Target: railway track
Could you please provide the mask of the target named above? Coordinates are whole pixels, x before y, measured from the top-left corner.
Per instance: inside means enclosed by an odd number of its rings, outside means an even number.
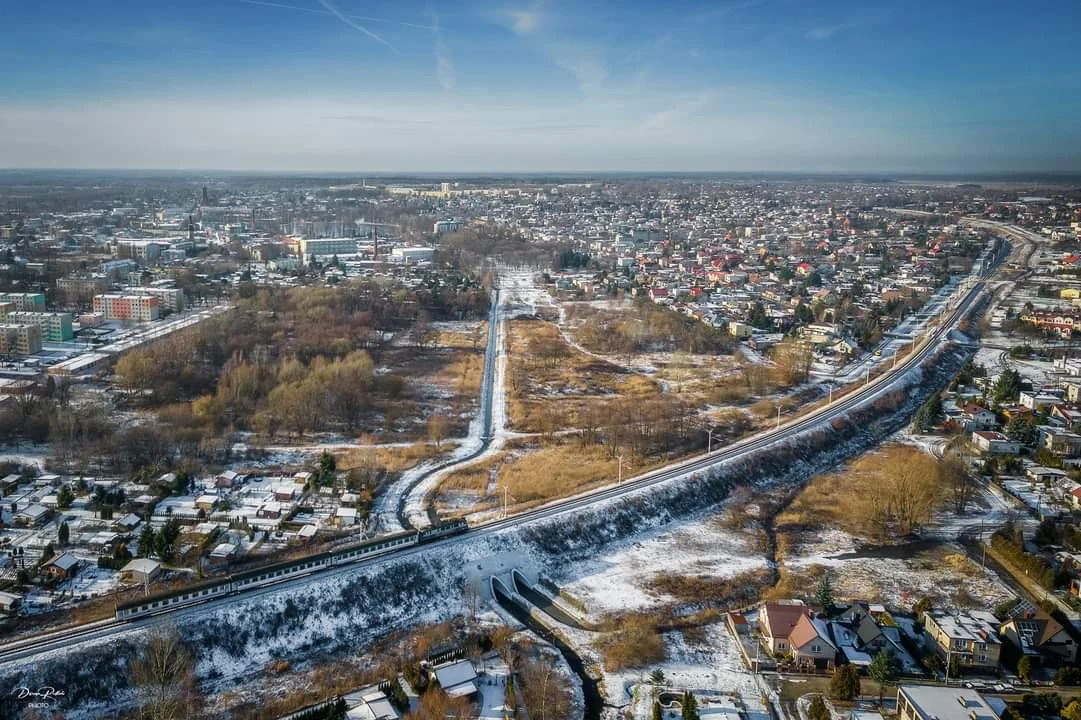
[[[676,479],[759,450],[845,414],[887,390],[895,381],[930,358],[960,320],[966,316],[985,289],[982,276],[927,334],[916,348],[897,365],[858,389],[806,414],[710,454],[704,454],[622,482],[543,505],[503,519],[494,520],[471,528],[461,535],[330,568],[270,585],[215,599],[199,605],[183,607],[152,616],[128,621],[110,620],[56,631],[0,645],[0,664],[22,660],[37,654],[139,628],[158,622],[164,617],[180,617],[223,602],[279,591],[293,584],[326,578],[366,564],[401,558],[450,543],[466,541],[533,522],[547,520],[640,490]],[[485,417],[490,428],[490,407]]]

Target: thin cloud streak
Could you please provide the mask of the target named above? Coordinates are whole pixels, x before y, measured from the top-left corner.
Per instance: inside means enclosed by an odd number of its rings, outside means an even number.
[[[456,85],[456,74],[452,58],[448,47],[443,39],[439,24],[439,19],[437,14],[433,9],[432,14],[433,20],[432,29],[434,50],[436,59],[436,77],[443,89],[449,91],[454,89]]]
[[[291,10],[313,14],[324,15],[335,15],[332,11],[273,2],[266,0],[236,0],[241,3],[258,6]],[[360,15],[341,13],[345,17],[352,20],[396,25],[423,30],[432,30],[431,26],[404,21]]]
[[[320,4],[339,20],[348,26],[368,36],[389,48],[395,53],[399,53],[396,47],[382,37],[344,15],[341,11],[327,0],[319,0]]]

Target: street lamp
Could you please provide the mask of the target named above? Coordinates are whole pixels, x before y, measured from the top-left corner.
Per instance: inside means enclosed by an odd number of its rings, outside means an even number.
[[[714,429],[709,427],[707,430],[708,439],[707,444],[707,456],[711,456],[712,436]]]
[[[618,456],[618,477],[617,484],[622,484],[622,470],[623,456],[622,454]]]

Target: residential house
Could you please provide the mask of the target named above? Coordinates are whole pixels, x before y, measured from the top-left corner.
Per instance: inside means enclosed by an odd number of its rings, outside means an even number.
[[[69,579],[75,575],[80,564],[79,559],[70,553],[63,553],[49,561],[45,566],[45,571],[48,576],[54,579],[65,580]]]
[[[356,508],[344,507],[339,507],[336,511],[333,520],[334,524],[340,528],[345,528],[354,526],[357,523],[358,513]]]
[[[153,581],[160,575],[161,569],[161,563],[157,561],[147,558],[135,558],[127,563],[120,571],[121,578],[127,581],[134,582],[141,584],[147,584]]]
[[[991,612],[981,611],[959,612],[952,613],[931,611],[923,615],[926,634],[926,641],[937,654],[949,663],[956,662],[960,667],[994,672],[998,667],[1002,644],[998,634],[998,620]]]
[[[1012,617],[1002,624],[999,629],[1000,635],[1008,641],[1022,654],[1039,661],[1045,666],[1054,667],[1064,663],[1073,664],[1077,658],[1077,646],[1070,634],[1055,620],[1041,609],[1034,612],[1030,611],[1019,617]]]
[[[128,513],[120,519],[116,520],[114,524],[123,531],[129,532],[135,529],[141,521],[138,515],[132,513]]]
[[[985,430],[990,430],[996,428],[998,423],[994,413],[988,409],[974,404],[967,404],[961,410],[960,421],[964,431],[971,432]]]
[[[1066,473],[1059,469],[1034,465],[1026,468],[1026,475],[1031,482],[1036,483],[1041,483],[1049,486],[1059,482],[1066,477]]]
[[[39,504],[31,504],[24,508],[20,508],[14,515],[16,524],[38,527],[42,525],[48,520],[52,513],[46,506]]]
[[[227,470],[216,476],[215,486],[218,488],[232,488],[245,483],[246,476],[231,470]]]
[[[346,716],[347,720],[399,720],[401,716],[387,698],[384,692],[376,689],[361,694],[361,703],[347,712]]]
[[[762,605],[759,613],[758,622],[760,631],[768,649],[773,655],[784,655],[791,651],[788,640],[800,617],[811,611],[803,602],[795,601],[793,602],[767,602]]]
[[[788,639],[788,644],[795,662],[801,666],[816,669],[828,669],[833,667],[837,658],[837,648],[830,638],[829,624],[825,618],[808,613],[800,616]]]
[[[1006,435],[998,431],[981,430],[972,432],[972,442],[982,453],[993,455],[1018,455],[1021,451],[1021,443],[1011,439]]]
[[[1064,426],[1069,430],[1076,433],[1081,427],[1081,410],[1065,405],[1060,404],[1054,406],[1050,413],[1050,417],[1061,421]]]
[[[1048,429],[1042,433],[1042,446],[1054,454],[1061,457],[1070,458],[1081,455],[1081,435],[1069,431]]]

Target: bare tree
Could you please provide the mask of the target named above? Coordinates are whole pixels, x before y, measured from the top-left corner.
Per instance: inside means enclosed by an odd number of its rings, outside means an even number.
[[[142,704],[141,715],[149,720],[177,720],[190,716],[195,681],[194,672],[195,660],[193,654],[183,642],[175,626],[163,626],[151,631],[142,652],[130,663],[132,683]]]
[[[441,443],[446,437],[449,428],[450,422],[449,418],[445,415],[439,414],[434,414],[429,417],[427,423],[428,438],[436,444],[437,449],[441,448]]]

